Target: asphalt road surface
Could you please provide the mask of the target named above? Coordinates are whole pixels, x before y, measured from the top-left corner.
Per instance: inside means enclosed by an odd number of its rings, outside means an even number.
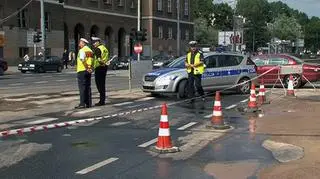
[[[252,137],[248,131],[248,122],[244,116],[237,112],[236,107],[246,105],[248,95],[239,95],[232,92],[223,93],[222,100],[225,120],[235,129],[225,135],[221,132],[205,128],[211,117],[213,101],[211,96],[207,98],[205,102],[197,101],[193,104],[188,104],[184,101],[178,102],[173,98],[165,97],[159,98],[145,97],[119,103],[115,103],[82,111],[71,110],[66,117],[66,111],[45,114],[52,120],[33,121],[36,119],[19,119],[21,126],[26,126],[39,123],[43,124],[115,114],[119,115],[104,119],[91,123],[63,128],[40,131],[33,134],[27,133],[22,136],[15,136],[4,138],[0,144],[0,151],[3,156],[0,172],[0,178],[108,178],[137,178],[141,179],[158,178],[182,178],[186,179],[203,178],[212,178],[217,177],[219,173],[213,172],[216,165],[241,162],[256,163],[261,167],[274,163],[271,153],[261,147],[263,136]],[[174,154],[158,154],[148,151],[150,147],[155,145],[158,132],[160,113],[160,108],[149,110],[138,110],[153,106],[157,106],[167,102],[172,140],[175,146],[180,147],[181,151]],[[254,168],[244,172],[251,178],[255,178],[259,168]],[[136,109],[136,113],[128,115],[119,114]],[[222,136],[219,140],[214,142],[213,140]]]
[[[4,76],[0,76],[0,92],[4,94],[11,95],[22,93],[31,93],[38,92],[36,93],[47,92],[56,92],[78,90],[76,73],[74,69],[70,69],[61,73],[49,73],[51,72],[43,73],[28,73],[24,74],[17,72],[9,74],[5,74]],[[127,73],[129,72],[125,70],[118,71],[114,71],[110,70],[108,72],[106,86],[107,84],[107,90],[129,89],[129,79]],[[137,88],[141,79],[132,79],[132,88]],[[94,74],[92,77],[92,89],[95,93],[96,90],[94,78]]]

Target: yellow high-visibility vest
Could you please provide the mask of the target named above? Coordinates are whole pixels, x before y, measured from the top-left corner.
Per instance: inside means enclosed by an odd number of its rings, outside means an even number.
[[[204,72],[204,66],[203,64],[195,68],[194,69],[193,74],[197,75],[199,74],[203,74]],[[201,59],[200,58],[201,55],[198,51],[194,58],[194,64],[196,64],[200,63]],[[188,52],[187,57],[187,63],[190,64],[191,64],[191,59],[192,53],[190,52]],[[193,68],[187,68],[187,72],[190,73],[191,73],[192,69]]]
[[[101,59],[99,59],[96,57],[95,56],[94,68],[96,68],[100,66],[102,65],[98,62],[101,61],[104,63],[102,64],[106,64],[108,60],[109,56],[109,52],[107,48],[103,45],[99,45],[98,48],[100,49],[101,53]]]
[[[87,46],[85,46],[79,50],[77,58],[77,72],[87,71],[85,70],[87,70],[82,61],[80,58],[80,52],[82,52],[82,50],[85,54],[86,55],[85,60],[89,68],[91,68],[93,60],[93,51]]]

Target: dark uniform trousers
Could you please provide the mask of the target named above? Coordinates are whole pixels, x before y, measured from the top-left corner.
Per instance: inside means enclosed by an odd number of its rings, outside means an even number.
[[[201,80],[202,76],[201,74],[197,75],[196,75],[191,72],[192,73],[188,73],[188,86],[189,98],[193,98],[195,96],[194,93],[195,93],[194,91],[194,87],[196,87],[197,91],[200,96],[203,96],[204,95],[204,91],[202,87]]]
[[[91,89],[91,73],[90,73],[86,71],[82,71],[77,73],[78,83],[80,94],[80,105],[83,106],[91,107],[92,106]]]
[[[105,85],[106,81],[107,67],[105,66],[100,66],[95,69],[95,80],[98,91],[100,94],[100,99],[99,103],[103,103],[103,104],[105,103],[106,95],[106,89]]]

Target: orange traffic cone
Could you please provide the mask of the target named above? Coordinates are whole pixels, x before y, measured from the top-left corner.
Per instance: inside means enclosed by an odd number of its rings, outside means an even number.
[[[171,153],[179,151],[180,150],[176,147],[173,147],[171,140],[170,132],[170,128],[168,120],[167,105],[163,103],[162,108],[160,120],[160,125],[158,135],[158,140],[156,145],[154,148],[156,152],[161,153]]]
[[[259,91],[259,93],[258,104],[262,105],[263,104],[269,104],[266,99],[265,91],[266,92],[264,85],[264,81],[262,77],[260,84]]]
[[[293,76],[290,74],[288,85],[287,94],[286,96],[295,96],[293,85]]]
[[[252,81],[251,88],[251,90],[248,104],[248,108],[247,112],[256,112],[258,108],[257,105],[255,90],[255,85]]]
[[[231,127],[227,125],[225,125],[222,114],[221,99],[220,95],[220,91],[217,91],[215,96],[215,100],[214,104],[212,117],[211,119],[212,127],[215,129],[219,129],[221,130],[228,129]]]

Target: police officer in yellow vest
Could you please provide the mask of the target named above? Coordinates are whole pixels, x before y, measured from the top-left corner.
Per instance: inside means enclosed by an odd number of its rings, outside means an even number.
[[[204,64],[204,58],[202,52],[197,49],[197,43],[196,41],[193,41],[189,42],[190,49],[188,53],[187,52],[187,57],[185,63],[188,75],[188,88],[189,98],[193,98],[194,96],[194,86],[195,86],[199,95],[202,96],[202,100],[204,101],[205,100],[204,93],[201,82],[202,74],[203,74],[205,69]],[[191,100],[192,103],[195,100]]]
[[[93,63],[93,51],[87,46],[89,42],[85,39],[81,38],[79,42],[79,50],[77,58],[77,72],[78,84],[80,95],[80,104],[74,108],[79,109],[87,108],[91,107],[92,102],[91,101],[91,76],[93,69],[92,67]]]
[[[95,78],[96,86],[100,95],[100,101],[94,105],[99,106],[105,105],[106,95],[106,85],[105,87],[106,80],[107,68],[109,56],[109,52],[107,48],[102,44],[101,43],[101,39],[97,37],[92,37],[92,42],[94,49],[94,60]]]

